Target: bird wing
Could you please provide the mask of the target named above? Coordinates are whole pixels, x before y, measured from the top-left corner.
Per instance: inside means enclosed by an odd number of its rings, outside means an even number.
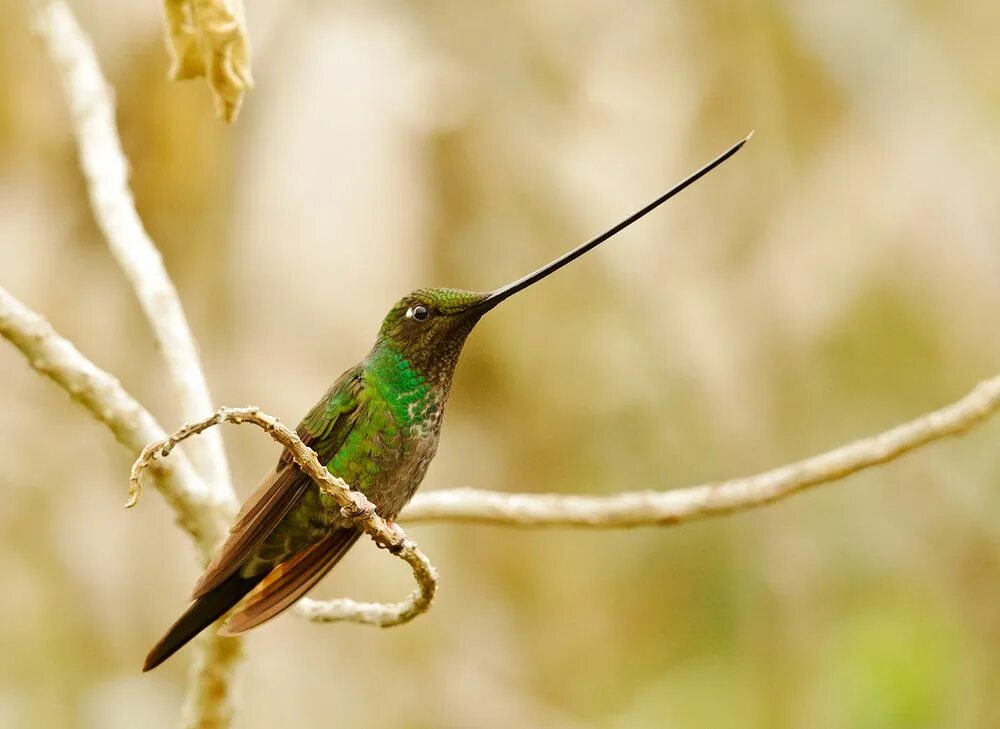
[[[201,597],[217,587],[246,561],[260,544],[273,531],[312,484],[312,480],[295,464],[287,448],[282,454],[275,470],[269,474],[240,510],[225,542],[215,555],[193,589],[192,600]],[[345,372],[299,424],[297,433],[304,443],[315,450],[321,463],[327,463],[340,448],[357,419],[359,411],[359,395],[362,385],[362,370],[360,366]]]
[[[219,633],[223,635],[234,635],[244,632],[269,620],[288,608],[321,580],[360,536],[361,531],[353,528],[339,528],[276,567],[237,605],[233,613]]]

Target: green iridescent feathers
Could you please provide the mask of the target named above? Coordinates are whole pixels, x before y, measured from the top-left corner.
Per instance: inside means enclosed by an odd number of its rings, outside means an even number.
[[[304,417],[298,428],[299,434],[306,444],[315,450],[321,462],[325,462],[334,455],[340,447],[348,430],[353,426],[365,388],[363,367],[359,365],[343,373],[334,383],[319,402]]]
[[[433,398],[426,377],[417,371],[404,354],[387,344],[374,354],[368,364],[368,379],[385,401],[396,423],[402,426],[418,424],[423,421],[425,417],[433,412]]]

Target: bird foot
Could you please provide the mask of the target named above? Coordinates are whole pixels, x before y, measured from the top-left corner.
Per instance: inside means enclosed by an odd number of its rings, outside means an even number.
[[[340,512],[341,516],[351,520],[370,517],[375,512],[375,506],[366,500],[362,506],[358,499],[352,507],[341,507]]]
[[[403,548],[407,540],[407,536],[401,527],[392,520],[385,520],[386,525],[393,537],[393,542],[386,545],[386,547],[392,554],[398,554]]]

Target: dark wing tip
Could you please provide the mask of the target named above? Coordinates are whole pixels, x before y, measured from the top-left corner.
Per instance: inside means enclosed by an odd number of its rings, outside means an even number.
[[[146,657],[142,668],[142,672],[145,673],[155,668],[163,662],[167,656],[158,656],[155,651],[151,651]]]
[[[177,620],[149,652],[143,665],[143,672],[148,672],[164,662],[205,628],[223,615],[235,605],[263,579],[264,575],[244,577],[237,572],[232,575],[221,584],[194,602]]]
[[[166,639],[170,636],[166,636],[153,647],[147,655],[143,663],[142,672],[146,673],[157,667],[170,657],[185,644],[184,643],[174,641],[168,644]]]

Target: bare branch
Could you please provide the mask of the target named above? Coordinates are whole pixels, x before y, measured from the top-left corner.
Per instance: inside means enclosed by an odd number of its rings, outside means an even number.
[[[21,351],[35,370],[53,380],[97,419],[108,427],[119,442],[135,455],[140,454],[145,443],[165,437],[164,431],[149,412],[127,393],[117,379],[94,365],[67,340],[60,336],[45,319],[25,306],[0,287],[0,334]],[[182,452],[171,464],[159,463],[155,466],[156,486],[177,515],[178,523],[194,540],[203,562],[207,562],[223,537],[236,508],[236,501],[205,485]],[[185,727],[205,729],[225,729],[232,711],[229,683],[234,663],[239,656],[239,640],[212,634],[199,641],[194,663],[197,680],[193,680],[185,714]]]
[[[813,457],[753,476],[669,491],[626,492],[604,497],[594,497],[548,494],[511,494],[463,488],[419,494],[402,513],[400,519],[410,522],[459,521],[523,527],[550,527],[559,526],[613,528],[677,524],[770,504],[810,487],[838,480],[868,468],[886,463],[937,440],[964,433],[1000,410],[1000,375],[980,383],[962,399],[884,432]]]
[[[240,638],[223,636],[210,629],[203,632],[195,638],[194,644],[196,648],[189,672],[189,689],[182,712],[181,729],[225,729],[231,726],[234,712],[233,675],[236,666],[243,656],[243,642]]]
[[[249,43],[242,0],[164,0],[167,42],[172,58],[170,76],[174,81],[205,77],[213,93],[217,115],[228,122],[235,121],[245,94],[253,86]]]
[[[117,133],[112,90],[104,79],[91,43],[77,23],[71,11],[62,0],[48,0],[37,3],[34,22],[59,72],[72,115],[74,132],[94,214],[112,252],[134,288],[165,360],[179,398],[184,419],[189,420],[204,416],[214,409],[191,332],[175,289],[164,268],[161,256],[139,218],[128,182],[128,164]],[[213,433],[188,450],[196,469],[209,484],[225,492],[226,499],[234,497],[220,435]]]
[[[164,432],[153,416],[126,391],[117,379],[94,365],[67,340],[60,336],[44,318],[31,310],[5,290],[0,287],[0,334],[20,350],[34,369],[57,383],[98,420],[107,426],[118,441],[134,454],[140,453],[145,443],[165,437]],[[216,491],[207,487],[194,471],[184,453],[170,464],[158,464],[156,486],[177,514],[179,523],[194,539],[205,559],[210,557],[214,546],[224,534],[230,515],[235,512],[235,500],[220,500]]]
[[[327,494],[341,507],[341,514],[361,527],[380,547],[384,547],[410,565],[418,586],[405,601],[395,604],[360,603],[350,600],[337,600],[324,604],[308,601],[299,611],[312,619],[323,622],[348,621],[387,627],[408,622],[429,608],[437,589],[438,576],[435,568],[412,540],[408,539],[398,527],[391,527],[376,514],[374,505],[360,492],[353,490],[341,479],[332,475],[319,461],[314,451],[304,444],[296,433],[271,416],[254,407],[241,408],[222,407],[211,417],[183,426],[170,436],[146,446],[132,467],[128,505],[133,506],[141,496],[141,474],[160,457],[166,457],[181,442],[223,422],[238,424],[251,423],[261,428],[290,452],[297,465]]]

